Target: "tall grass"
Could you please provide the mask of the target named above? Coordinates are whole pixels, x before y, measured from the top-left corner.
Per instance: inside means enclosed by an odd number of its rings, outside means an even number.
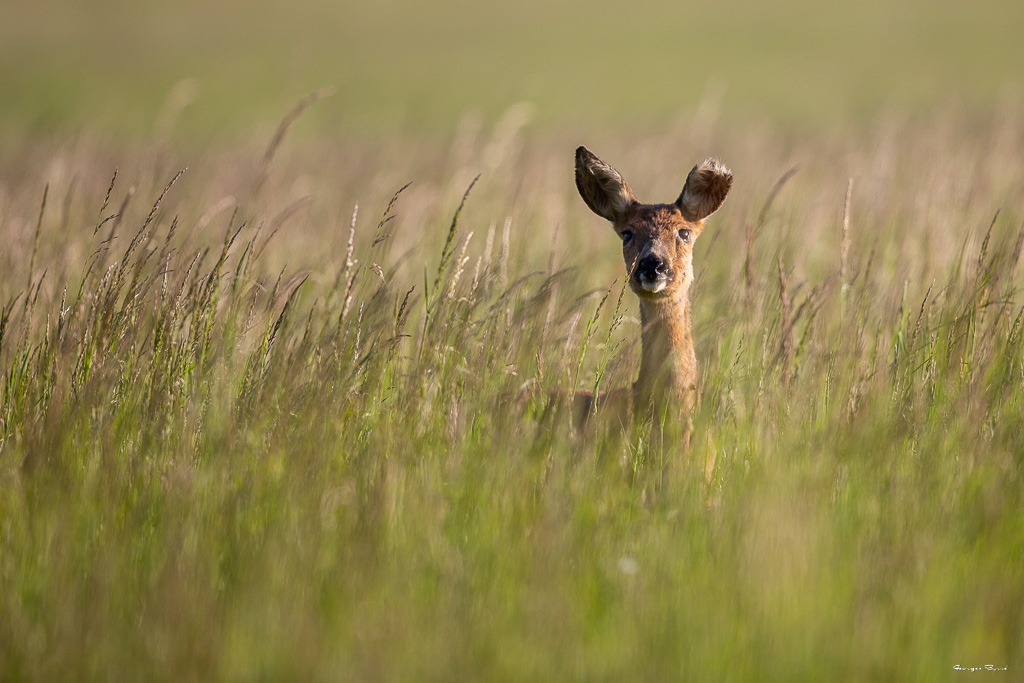
[[[768,128],[654,134],[593,143],[648,201],[675,197],[692,161],[717,152],[737,173],[733,194],[697,246],[693,313],[703,382],[691,450],[655,462],[636,432],[605,420],[581,434],[547,406],[548,389],[624,385],[636,370],[638,327],[614,237],[585,210],[572,185],[571,152],[581,140],[554,133],[464,132],[452,142],[373,147],[352,141],[271,150],[219,149],[182,160],[169,148],[125,152],[116,173],[110,153],[86,141],[46,144],[10,155],[0,168],[0,266],[8,274],[0,283],[0,671],[9,679],[431,679],[944,680],[959,676],[954,665],[1024,668],[1022,454],[1024,299],[1020,298],[1024,154],[1013,111],[979,122],[938,115],[926,120],[881,119],[865,131],[797,141]],[[713,455],[717,466],[706,482],[702,464]]]

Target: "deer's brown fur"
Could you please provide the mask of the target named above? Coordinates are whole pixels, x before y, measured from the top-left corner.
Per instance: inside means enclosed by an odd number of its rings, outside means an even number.
[[[716,159],[709,159],[691,169],[678,200],[670,204],[644,204],[639,202],[620,174],[582,145],[576,151],[575,177],[579,193],[589,208],[610,222],[623,242],[623,256],[628,272],[630,287],[640,301],[642,354],[639,375],[631,390],[633,416],[650,416],[659,434],[665,419],[680,425],[682,446],[689,443],[689,414],[697,399],[698,370],[691,327],[690,290],[693,280],[692,251],[694,242],[704,229],[706,219],[721,206],[732,185],[732,172]],[[595,397],[591,392],[577,393],[576,412],[587,415]],[[596,397],[599,403],[623,403],[621,390]]]

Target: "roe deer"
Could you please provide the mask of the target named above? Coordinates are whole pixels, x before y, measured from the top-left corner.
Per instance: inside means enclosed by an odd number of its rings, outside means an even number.
[[[679,198],[672,204],[643,204],[638,201],[620,173],[581,145],[576,151],[575,178],[578,191],[589,208],[610,222],[622,241],[630,288],[639,297],[641,320],[641,363],[638,378],[631,390],[619,390],[595,397],[589,392],[579,392],[576,409],[588,410],[594,399],[627,408],[631,401],[634,418],[652,420],[652,445],[658,445],[664,427],[675,423],[681,431],[679,440],[683,448],[688,447],[690,434],[689,414],[696,401],[698,373],[692,334],[689,291],[693,281],[692,251],[694,242],[704,229],[706,219],[722,205],[732,185],[732,172],[716,159],[709,159],[691,169]]]

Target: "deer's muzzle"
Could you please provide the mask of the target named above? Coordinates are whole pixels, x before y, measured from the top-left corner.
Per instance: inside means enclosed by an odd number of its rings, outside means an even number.
[[[634,273],[634,278],[637,284],[644,290],[651,293],[661,292],[673,279],[673,273],[668,263],[655,255],[648,255],[639,261]]]

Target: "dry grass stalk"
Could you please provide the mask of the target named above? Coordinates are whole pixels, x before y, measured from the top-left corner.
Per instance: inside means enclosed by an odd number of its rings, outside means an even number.
[[[256,176],[251,193],[251,198],[256,199],[266,180],[271,162],[289,129],[302,114],[311,106],[328,96],[333,95],[336,90],[332,87],[326,87],[318,90],[302,99],[282,121],[270,142],[259,164]]]
[[[848,186],[844,206],[844,212],[842,230],[840,269],[840,285],[844,293],[848,290],[849,284],[847,280],[848,270],[848,257],[850,245],[850,238],[849,234],[852,191],[854,182],[852,177],[849,177]]]
[[[778,276],[780,295],[780,333],[781,337],[780,346],[782,369],[782,383],[788,385],[792,375],[792,365],[793,355],[791,302],[788,279],[780,257],[778,263]]]

